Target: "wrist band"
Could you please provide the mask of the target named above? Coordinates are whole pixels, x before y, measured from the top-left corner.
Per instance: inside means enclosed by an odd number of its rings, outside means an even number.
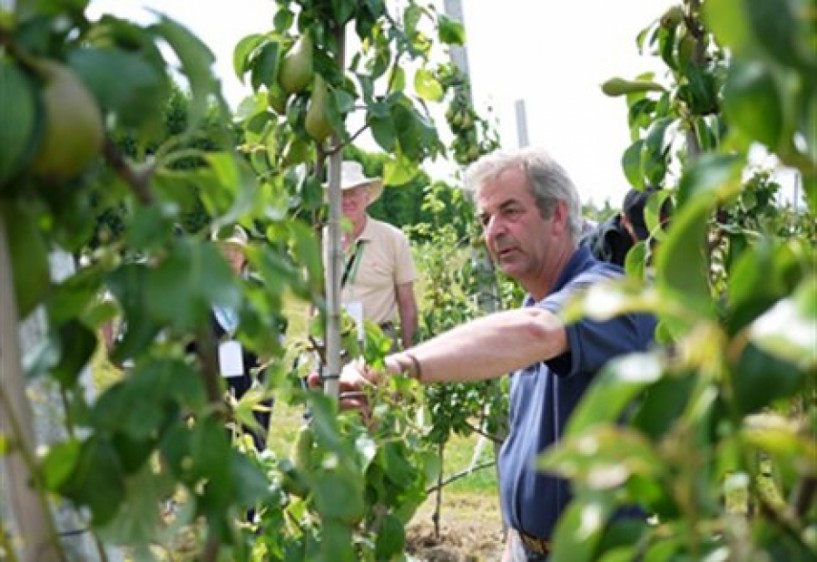
[[[406,352],[402,354],[409,359],[413,368],[413,372],[409,374],[411,377],[420,382],[422,382],[422,369],[421,365],[419,361],[413,354]]]

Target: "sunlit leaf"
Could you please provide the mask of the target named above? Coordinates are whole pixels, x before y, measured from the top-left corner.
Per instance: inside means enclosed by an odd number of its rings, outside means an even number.
[[[79,458],[81,447],[81,442],[72,439],[50,446],[41,462],[41,469],[45,487],[48,490],[55,491],[62,487],[72,473]]]
[[[415,178],[419,171],[415,164],[409,159],[398,154],[395,159],[387,161],[384,166],[384,183],[388,185],[393,185],[397,186],[405,184]]]
[[[647,387],[661,378],[663,367],[659,356],[654,354],[633,354],[616,359],[610,362],[596,378],[593,384],[571,417],[565,432],[566,436],[577,436],[594,424],[614,422],[619,419],[627,405]]]
[[[750,329],[749,336],[750,340],[766,352],[796,364],[805,369],[814,369],[817,365],[817,312],[815,312],[815,296],[817,292],[817,278],[811,277],[802,282],[791,297],[780,300],[770,309],[754,321]]]
[[[414,87],[417,92],[424,100],[436,102],[441,101],[444,95],[444,91],[441,85],[431,72],[424,68],[419,68],[415,74]]]
[[[651,478],[657,477],[664,469],[664,463],[647,439],[637,431],[628,428],[611,425],[594,425],[579,435],[562,440],[559,444],[548,449],[538,458],[537,465],[540,469],[559,474],[576,482],[583,487],[594,490],[608,490],[622,486],[633,474]]]
[[[578,497],[567,507],[560,517],[552,542],[554,548],[552,554],[547,559],[556,562],[591,562],[594,558],[595,549],[600,540],[606,526],[608,518],[614,509],[614,505],[610,498],[599,494],[592,494]]]

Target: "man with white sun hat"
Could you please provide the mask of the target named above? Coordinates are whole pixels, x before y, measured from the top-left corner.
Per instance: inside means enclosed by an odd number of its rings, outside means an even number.
[[[397,341],[396,318],[400,322],[399,340],[405,348],[412,345],[417,328],[417,308],[413,287],[414,282],[417,276],[408,240],[404,233],[394,226],[370,217],[367,211],[368,207],[381,196],[383,189],[382,177],[366,177],[362,165],[354,161],[343,161],[341,169],[342,214],[349,224],[345,228],[342,241],[345,256],[343,265],[341,283],[341,298],[345,307],[353,315],[378,324],[385,333]]]

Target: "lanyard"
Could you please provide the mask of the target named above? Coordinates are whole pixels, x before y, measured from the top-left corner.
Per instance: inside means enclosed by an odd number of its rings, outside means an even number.
[[[344,269],[341,281],[341,289],[346,286],[347,282],[353,284],[362,259],[363,249],[363,240],[357,240],[354,252],[347,260]]]

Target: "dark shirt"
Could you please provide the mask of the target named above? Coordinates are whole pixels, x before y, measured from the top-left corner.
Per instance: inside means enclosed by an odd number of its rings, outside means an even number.
[[[500,492],[504,519],[511,528],[546,539],[550,538],[560,514],[571,498],[567,481],[538,472],[535,466],[536,457],[546,448],[560,439],[569,417],[595,376],[609,360],[619,355],[646,350],[652,344],[655,325],[654,317],[635,313],[600,322],[583,319],[566,327],[569,351],[546,362],[537,363],[514,373],[511,380],[510,401],[510,431],[499,456]],[[522,306],[542,308],[558,314],[567,300],[577,291],[605,279],[620,277],[623,273],[620,267],[595,260],[587,247],[582,246],[574,254],[550,294],[537,303],[529,295]]]

